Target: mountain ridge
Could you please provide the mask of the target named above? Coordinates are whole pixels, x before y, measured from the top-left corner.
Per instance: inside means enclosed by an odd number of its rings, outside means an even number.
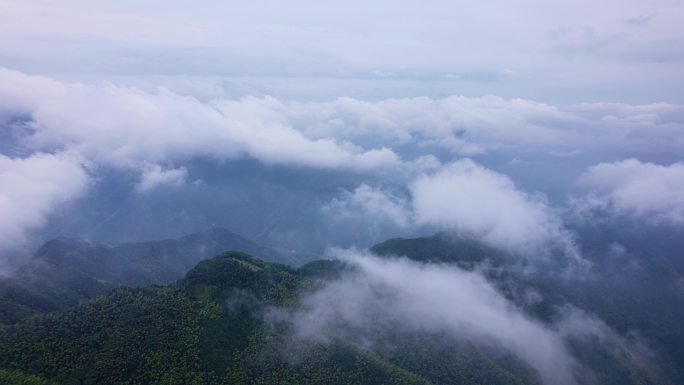
[[[14,323],[32,313],[63,310],[81,301],[110,291],[119,286],[143,286],[167,284],[181,278],[201,260],[212,257],[227,250],[242,250],[265,260],[297,265],[302,263],[305,257],[292,251],[284,251],[255,243],[226,229],[213,228],[203,232],[190,234],[177,239],[166,239],[155,241],[128,243],[113,246],[63,237],[50,240],[40,247],[31,259],[11,275],[0,279],[0,323]]]

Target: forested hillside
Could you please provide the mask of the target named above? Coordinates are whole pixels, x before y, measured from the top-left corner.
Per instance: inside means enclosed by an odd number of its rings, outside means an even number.
[[[455,263],[467,269],[475,269],[485,263],[496,267],[485,271],[487,278],[512,300],[536,317],[549,320],[555,316],[554,310],[566,304],[571,304],[598,316],[616,330],[624,334],[636,334],[648,340],[652,349],[656,350],[658,363],[667,370],[677,383],[683,382],[684,347],[684,271],[681,267],[679,248],[670,244],[681,240],[671,240],[667,243],[653,235],[651,244],[638,238],[645,235],[619,234],[604,228],[597,228],[590,234],[583,235],[587,239],[583,253],[591,265],[585,271],[567,272],[561,264],[547,265],[539,271],[521,268],[520,260],[511,255],[494,250],[468,239],[459,239],[444,233],[428,237],[409,239],[390,239],[371,248],[373,252],[386,256],[406,256],[412,259],[442,263]],[[530,289],[541,294],[538,301],[529,304],[521,294]],[[605,240],[618,240],[632,251],[629,255]]]
[[[494,347],[429,331],[407,331],[378,324],[376,339],[385,343],[365,345],[352,336],[351,329],[330,328],[316,338],[301,338],[297,333],[295,315],[303,305],[300,299],[355,269],[341,261],[315,261],[296,270],[285,265],[268,263],[238,252],[229,252],[200,263],[181,280],[171,285],[142,288],[122,288],[63,312],[34,316],[22,322],[0,328],[0,376],[9,384],[367,384],[536,384],[541,381],[536,372],[515,356]],[[577,382],[601,384],[671,384],[677,382],[657,368],[641,367],[629,356],[617,361],[586,344],[577,346],[586,350],[582,362],[603,369],[599,376],[584,376]]]
[[[264,260],[298,265],[302,263],[304,258],[295,252],[288,252],[257,244],[225,229],[215,228],[205,232],[193,234],[177,239],[133,243],[111,246],[96,244],[65,238],[59,238],[48,242],[37,251],[31,260],[8,278],[0,280],[0,323],[10,324],[17,322],[30,314],[62,310],[95,296],[107,293],[119,286],[143,286],[168,284],[183,277],[185,273],[201,260],[212,257],[226,250],[242,250]]]
[[[274,265],[259,261],[240,253],[229,253],[200,264],[188,274],[186,279],[167,287],[136,289],[123,288],[66,312],[36,317],[22,324],[4,328],[0,336],[0,366],[52,379],[61,384],[221,384],[244,383],[267,384],[281,383],[400,384],[426,384],[424,379],[358,347],[340,340],[328,345],[313,346],[291,354],[285,354],[286,334],[273,329],[261,318],[269,306],[296,306],[296,291],[313,283],[298,277],[296,272],[282,265]]]

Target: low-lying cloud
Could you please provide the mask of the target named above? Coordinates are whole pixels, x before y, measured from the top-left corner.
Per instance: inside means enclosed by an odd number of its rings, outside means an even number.
[[[684,151],[684,106],[665,103],[637,105],[613,103],[588,103],[566,106],[559,106],[526,99],[508,99],[491,95],[479,97],[450,96],[440,99],[422,97],[368,101],[344,97],[325,102],[307,102],[280,100],[272,97],[244,97],[240,99],[217,99],[206,102],[163,89],[153,92],[110,84],[96,85],[67,83],[0,68],[1,116],[31,116],[28,126],[34,131],[25,141],[32,148],[39,150],[58,148],[76,150],[87,158],[123,167],[138,167],[142,164],[186,160],[196,157],[227,159],[249,156],[266,163],[305,165],[310,167],[369,170],[401,167],[401,152],[408,148],[426,155],[444,148],[459,156],[499,153],[510,155],[600,153],[618,152],[654,156],[664,153],[676,154]]]
[[[541,252],[544,246],[560,243],[573,256],[577,256],[569,234],[563,227],[562,222],[549,206],[542,195],[525,193],[517,188],[512,180],[506,176],[483,167],[467,159],[447,165],[436,173],[422,176],[415,180],[410,187],[413,199],[412,205],[416,222],[420,224],[429,224],[454,230],[467,235],[473,235],[491,245],[518,252]]]
[[[153,189],[160,186],[180,186],[184,183],[188,173],[185,167],[165,169],[158,165],[146,165],[143,169],[140,182],[136,186],[137,191],[142,193]]]
[[[324,211],[332,212],[335,216],[361,216],[376,220],[384,221],[388,221],[401,227],[407,227],[411,222],[411,214],[407,207],[406,199],[370,186],[366,184],[361,184],[352,191],[343,191],[340,197],[334,199],[329,203],[323,207]]]
[[[76,152],[88,159],[117,167],[140,169],[149,163],[162,163],[175,160],[184,161],[199,157],[222,160],[250,156],[265,163],[290,164],[321,168],[332,168],[364,170],[396,166],[400,163],[398,156],[391,150],[383,147],[367,150],[357,145],[332,138],[309,138],[292,127],[268,106],[278,102],[269,98],[256,102],[249,98],[239,101],[239,109],[233,108],[236,102],[226,101],[201,102],[191,97],[184,97],[163,89],[156,93],[149,93],[136,89],[111,85],[95,86],[63,83],[40,77],[34,77],[0,68],[0,82],[4,85],[0,91],[4,106],[4,113],[32,117],[26,124],[32,132],[24,141],[30,148],[38,150],[58,148]]]
[[[477,271],[466,271],[453,265],[423,264],[406,259],[388,259],[352,250],[338,250],[334,256],[352,265],[354,269],[316,291],[302,298],[302,308],[292,315],[296,335],[299,339],[326,342],[331,335],[342,335],[372,349],[379,330],[387,326],[398,332],[424,332],[445,333],[457,340],[486,345],[494,344],[513,354],[534,369],[545,384],[575,384],[583,369],[567,346],[567,338],[596,338],[609,344],[621,344],[620,338],[598,319],[577,309],[569,308],[563,311],[557,322],[546,324],[532,318],[507,299]]]
[[[38,153],[26,158],[11,158],[0,154],[0,252],[16,247],[22,244],[28,231],[37,229],[44,225],[48,217],[55,209],[85,192],[89,182],[89,177],[77,158],[66,154],[52,154]]]
[[[176,186],[193,177],[187,163],[198,158],[220,162],[249,157],[262,163],[342,171],[363,175],[361,186],[335,202],[337,208],[361,211],[404,229],[413,225],[447,228],[474,235],[491,244],[513,250],[538,250],[552,241],[570,253],[575,253],[570,236],[542,194],[524,192],[509,178],[468,160],[457,160],[462,156],[496,155],[523,161],[537,157],[565,155],[569,164],[577,154],[614,153],[655,156],[662,153],[677,154],[684,152],[684,106],[664,103],[642,105],[592,103],[561,107],[525,99],[507,99],[492,95],[480,97],[449,96],[438,100],[424,97],[367,101],[345,97],[323,102],[286,101],[267,96],[203,101],[162,89],[153,92],[110,84],[94,85],[64,82],[0,68],[0,125],[17,129],[14,138],[25,159],[40,153],[69,153],[96,167],[102,165],[139,173],[139,183],[132,187],[142,194],[159,186]],[[683,215],[671,178],[678,172],[673,164],[667,173],[656,166],[658,178],[639,172],[639,180],[657,182],[658,199],[636,198],[638,182],[634,177],[610,186],[596,182],[609,166],[591,168],[582,179],[596,201],[619,212],[657,216],[679,224]],[[405,190],[406,199],[369,186],[388,185]],[[49,194],[36,194],[35,199],[44,199],[40,207],[53,207]],[[40,210],[42,218],[51,210]]]
[[[585,173],[580,176],[578,183],[589,191],[589,196],[579,202],[583,208],[603,210],[615,215],[620,215],[639,218],[652,222],[661,222],[679,225],[684,224],[684,163],[675,163],[667,166],[644,162],[634,159],[628,159],[619,162],[598,164],[587,169]]]
[[[684,149],[684,106],[665,103],[635,105],[616,103],[588,103],[566,106],[559,106],[527,99],[506,99],[492,94],[480,97],[451,96],[440,99],[422,97],[384,100],[372,102],[348,98],[340,98],[331,102],[313,103],[283,102],[278,108],[296,126],[308,135],[325,137],[331,135],[352,140],[376,140],[386,144],[399,145],[411,142],[421,145],[447,149],[460,156],[473,156],[485,153],[541,154],[602,151],[611,150],[653,155],[664,152],[676,152]]]
[[[549,249],[562,250],[568,258],[579,259],[580,253],[575,245],[572,233],[565,228],[559,214],[552,209],[542,193],[531,194],[519,189],[509,177],[484,167],[469,159],[463,159],[443,166],[432,172],[420,174],[407,186],[408,198],[399,197],[385,191],[362,184],[352,192],[346,191],[327,205],[324,209],[350,216],[381,218],[403,228],[408,226],[451,231],[461,236],[474,237],[492,246],[521,255],[544,257]]]

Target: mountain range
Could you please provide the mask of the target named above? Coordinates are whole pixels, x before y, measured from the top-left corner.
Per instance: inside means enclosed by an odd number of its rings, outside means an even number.
[[[203,232],[192,234],[176,239],[121,244],[113,246],[92,243],[66,238],[58,238],[45,243],[28,262],[10,276],[0,281],[0,323],[11,323],[16,322],[31,314],[65,309],[91,297],[106,293],[119,286],[143,286],[167,284],[179,279],[199,261],[215,256],[226,250],[241,250],[264,260],[297,265],[312,257],[292,251],[285,251],[258,244],[225,229],[215,228]]]
[[[225,230],[215,229],[175,240],[106,246],[64,239],[53,240],[44,245],[27,265],[1,283],[3,324],[0,328],[0,381],[9,384],[491,384],[540,384],[545,380],[521,357],[474,338],[458,338],[433,329],[410,329],[379,317],[369,338],[342,321],[310,336],[301,336],[313,330],[310,323],[302,323],[302,317],[313,296],[359,268],[346,260],[318,260],[302,264],[306,257],[258,245]],[[658,262],[641,261],[637,270],[630,261],[620,274],[599,279],[562,276],[563,271],[531,271],[509,255],[469,239],[442,232],[430,237],[388,240],[369,249],[381,259],[456,266],[465,271],[482,271],[487,280],[529,318],[551,326],[563,307],[575,306],[596,315],[618,334],[628,336],[616,342],[603,339],[579,338],[567,340],[570,349],[582,369],[569,384],[682,384],[682,364],[684,291],[677,271],[663,271]],[[593,270],[597,272],[616,261],[593,258]],[[333,290],[332,307],[351,294]],[[542,293],[538,301],[527,301],[528,293]],[[649,346],[640,350],[632,342],[638,339]]]

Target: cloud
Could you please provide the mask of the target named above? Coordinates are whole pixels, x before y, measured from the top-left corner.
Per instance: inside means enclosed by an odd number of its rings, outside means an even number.
[[[684,106],[665,103],[634,105],[614,103],[586,103],[564,107],[523,99],[507,99],[491,95],[480,97],[451,96],[439,99],[424,97],[366,101],[346,97],[327,102],[305,102],[281,100],[271,97],[246,97],[239,99],[220,99],[204,102],[163,89],[152,92],[109,84],[99,85],[71,84],[0,68],[2,106],[0,112],[6,119],[10,116],[30,116],[33,133],[25,142],[36,150],[71,149],[94,161],[119,167],[140,168],[146,163],[160,164],[200,157],[224,160],[248,156],[270,164],[291,164],[311,167],[356,170],[371,170],[412,167],[398,154],[427,155],[446,149],[458,156],[504,153],[511,156],[537,154],[583,153],[676,154],[684,152]]]
[[[158,165],[146,165],[143,170],[139,184],[136,187],[137,191],[142,193],[153,189],[159,186],[179,186],[184,183],[188,173],[186,168],[182,167],[174,169],[164,169]]]
[[[348,264],[350,268],[337,278],[327,282],[300,297],[301,308],[290,312],[274,309],[266,316],[270,320],[292,322],[296,342],[328,343],[332,337],[341,336],[369,349],[383,351],[389,341],[399,341],[404,336],[425,333],[438,335],[449,344],[466,341],[484,347],[495,347],[497,352],[511,353],[535,371],[542,383],[552,385],[596,382],[597,374],[605,371],[606,363],[612,361],[625,368],[646,367],[657,368],[660,361],[648,342],[634,331],[622,336],[596,316],[568,303],[561,304],[553,309],[552,319],[542,322],[519,305],[530,300],[539,301],[542,295],[535,290],[525,290],[535,298],[512,298],[502,294],[498,286],[487,279],[481,270],[465,270],[455,265],[423,263],[405,258],[387,258],[351,249],[331,249],[331,256]],[[594,354],[600,354],[603,360],[595,363]]]
[[[531,194],[519,189],[509,177],[480,165],[469,159],[461,160],[416,173],[406,186],[395,186],[395,191],[405,191],[400,194],[394,193],[387,189],[374,188],[364,183],[358,186],[352,191],[343,190],[341,194],[323,206],[323,211],[333,216],[328,220],[352,219],[373,229],[397,227],[401,229],[454,232],[460,236],[473,237],[491,246],[522,256],[543,259],[559,251],[565,256],[577,262],[584,262],[576,245],[573,233],[565,228],[560,214],[551,207],[542,193]]]
[[[182,165],[197,158],[225,161],[248,156],[263,163],[360,172],[367,186],[377,185],[377,179],[405,186],[422,174],[409,188],[411,194],[410,207],[399,207],[406,202],[384,195],[388,192],[360,189],[339,201],[379,215],[402,228],[409,224],[439,226],[473,234],[494,245],[514,250],[540,250],[552,240],[569,253],[573,250],[571,238],[542,196],[523,192],[509,178],[462,160],[442,169],[442,162],[468,154],[503,155],[532,162],[541,157],[563,154],[646,154],[653,157],[684,152],[684,106],[665,103],[634,105],[615,103],[588,103],[563,107],[524,99],[507,99],[496,96],[471,97],[453,96],[437,99],[425,97],[372,101],[344,98],[323,102],[288,101],[266,96],[203,101],[162,89],[153,92],[110,84],[93,85],[64,82],[0,68],[0,122],[21,126],[16,141],[25,153],[67,151],[95,164],[140,172],[139,192],[159,183],[179,184],[189,176]],[[175,170],[165,170],[163,165],[174,165]]]
[[[21,245],[25,240],[27,232],[42,227],[46,221],[47,216],[62,205],[84,193],[88,185],[89,177],[76,159],[65,154],[53,154],[39,153],[26,158],[11,158],[0,154],[0,251],[4,251]]]
[[[337,333],[341,332],[360,342],[374,343],[376,328],[391,327],[395,332],[408,331],[422,331],[445,333],[459,340],[467,340],[482,344],[494,344],[512,353],[535,369],[545,384],[575,384],[574,373],[577,363],[565,346],[561,334],[526,315],[503,296],[479,273],[462,270],[454,266],[421,264],[405,259],[385,259],[354,251],[338,251],[337,257],[353,265],[357,269],[301,299],[302,309],[293,316],[298,338],[325,341],[330,332]]]
[[[344,191],[340,197],[334,199],[322,208],[326,211],[332,211],[335,215],[350,216],[359,215],[367,218],[373,221],[386,220],[398,226],[403,227],[409,226],[411,215],[407,208],[406,200],[378,189],[373,188],[365,184],[361,184],[352,191]]]
[[[454,230],[465,235],[473,235],[489,244],[512,251],[530,254],[541,253],[550,245],[560,245],[570,257],[577,258],[578,254],[569,232],[565,230],[560,219],[548,205],[543,196],[528,194],[518,189],[510,178],[481,166],[468,159],[464,159],[446,166],[435,173],[421,176],[411,184],[412,205],[415,221],[419,224],[428,224]]]
[[[348,98],[341,98],[333,102],[325,103],[290,103],[289,108],[293,121],[310,135],[328,135],[333,132],[343,137],[368,139],[371,134],[386,143],[404,144],[411,141],[446,148],[460,155],[468,156],[481,154],[499,147],[513,147],[554,143],[558,145],[567,141],[568,137],[564,132],[536,122],[572,121],[573,117],[550,105],[519,99],[507,100],[500,97],[488,95],[483,97],[475,98],[452,96],[441,99],[432,99],[424,97],[385,100],[376,102],[369,102]]]
[[[661,222],[679,225],[684,224],[684,163],[675,163],[667,166],[650,163],[643,163],[636,159],[628,159],[612,163],[601,163],[590,167],[578,179],[578,184],[588,190],[588,196],[579,202],[580,206],[586,209],[605,210],[616,215],[622,215],[640,218],[653,222]]]
[[[684,151],[684,106],[666,103],[656,103],[639,105],[598,102],[561,106],[518,98],[508,99],[492,95],[469,97],[455,95],[437,99],[422,97],[366,101],[346,97],[327,102],[270,101],[265,99],[249,99],[252,103],[260,105],[264,112],[275,114],[308,137],[315,138],[333,137],[350,142],[386,146],[396,149],[411,148],[426,151],[446,149],[459,156],[476,156],[484,154],[574,154],[580,152],[592,153],[623,152],[656,156],[665,153],[675,154]]]
[[[190,97],[183,97],[163,89],[156,93],[148,93],[134,88],[118,87],[113,85],[93,86],[63,83],[2,69],[0,73],[0,82],[10,85],[0,91],[8,111],[20,115],[30,115],[32,120],[28,124],[33,133],[25,139],[27,144],[37,150],[58,148],[73,151],[95,162],[120,167],[141,169],[146,163],[159,163],[176,160],[182,161],[198,157],[225,159],[249,156],[266,163],[301,165],[319,168],[334,168],[356,170],[369,170],[401,165],[398,156],[391,150],[385,147],[366,150],[357,145],[328,137],[311,139],[295,129],[275,111],[280,103],[271,97],[260,100],[248,98],[237,101],[224,100],[204,103]]]

